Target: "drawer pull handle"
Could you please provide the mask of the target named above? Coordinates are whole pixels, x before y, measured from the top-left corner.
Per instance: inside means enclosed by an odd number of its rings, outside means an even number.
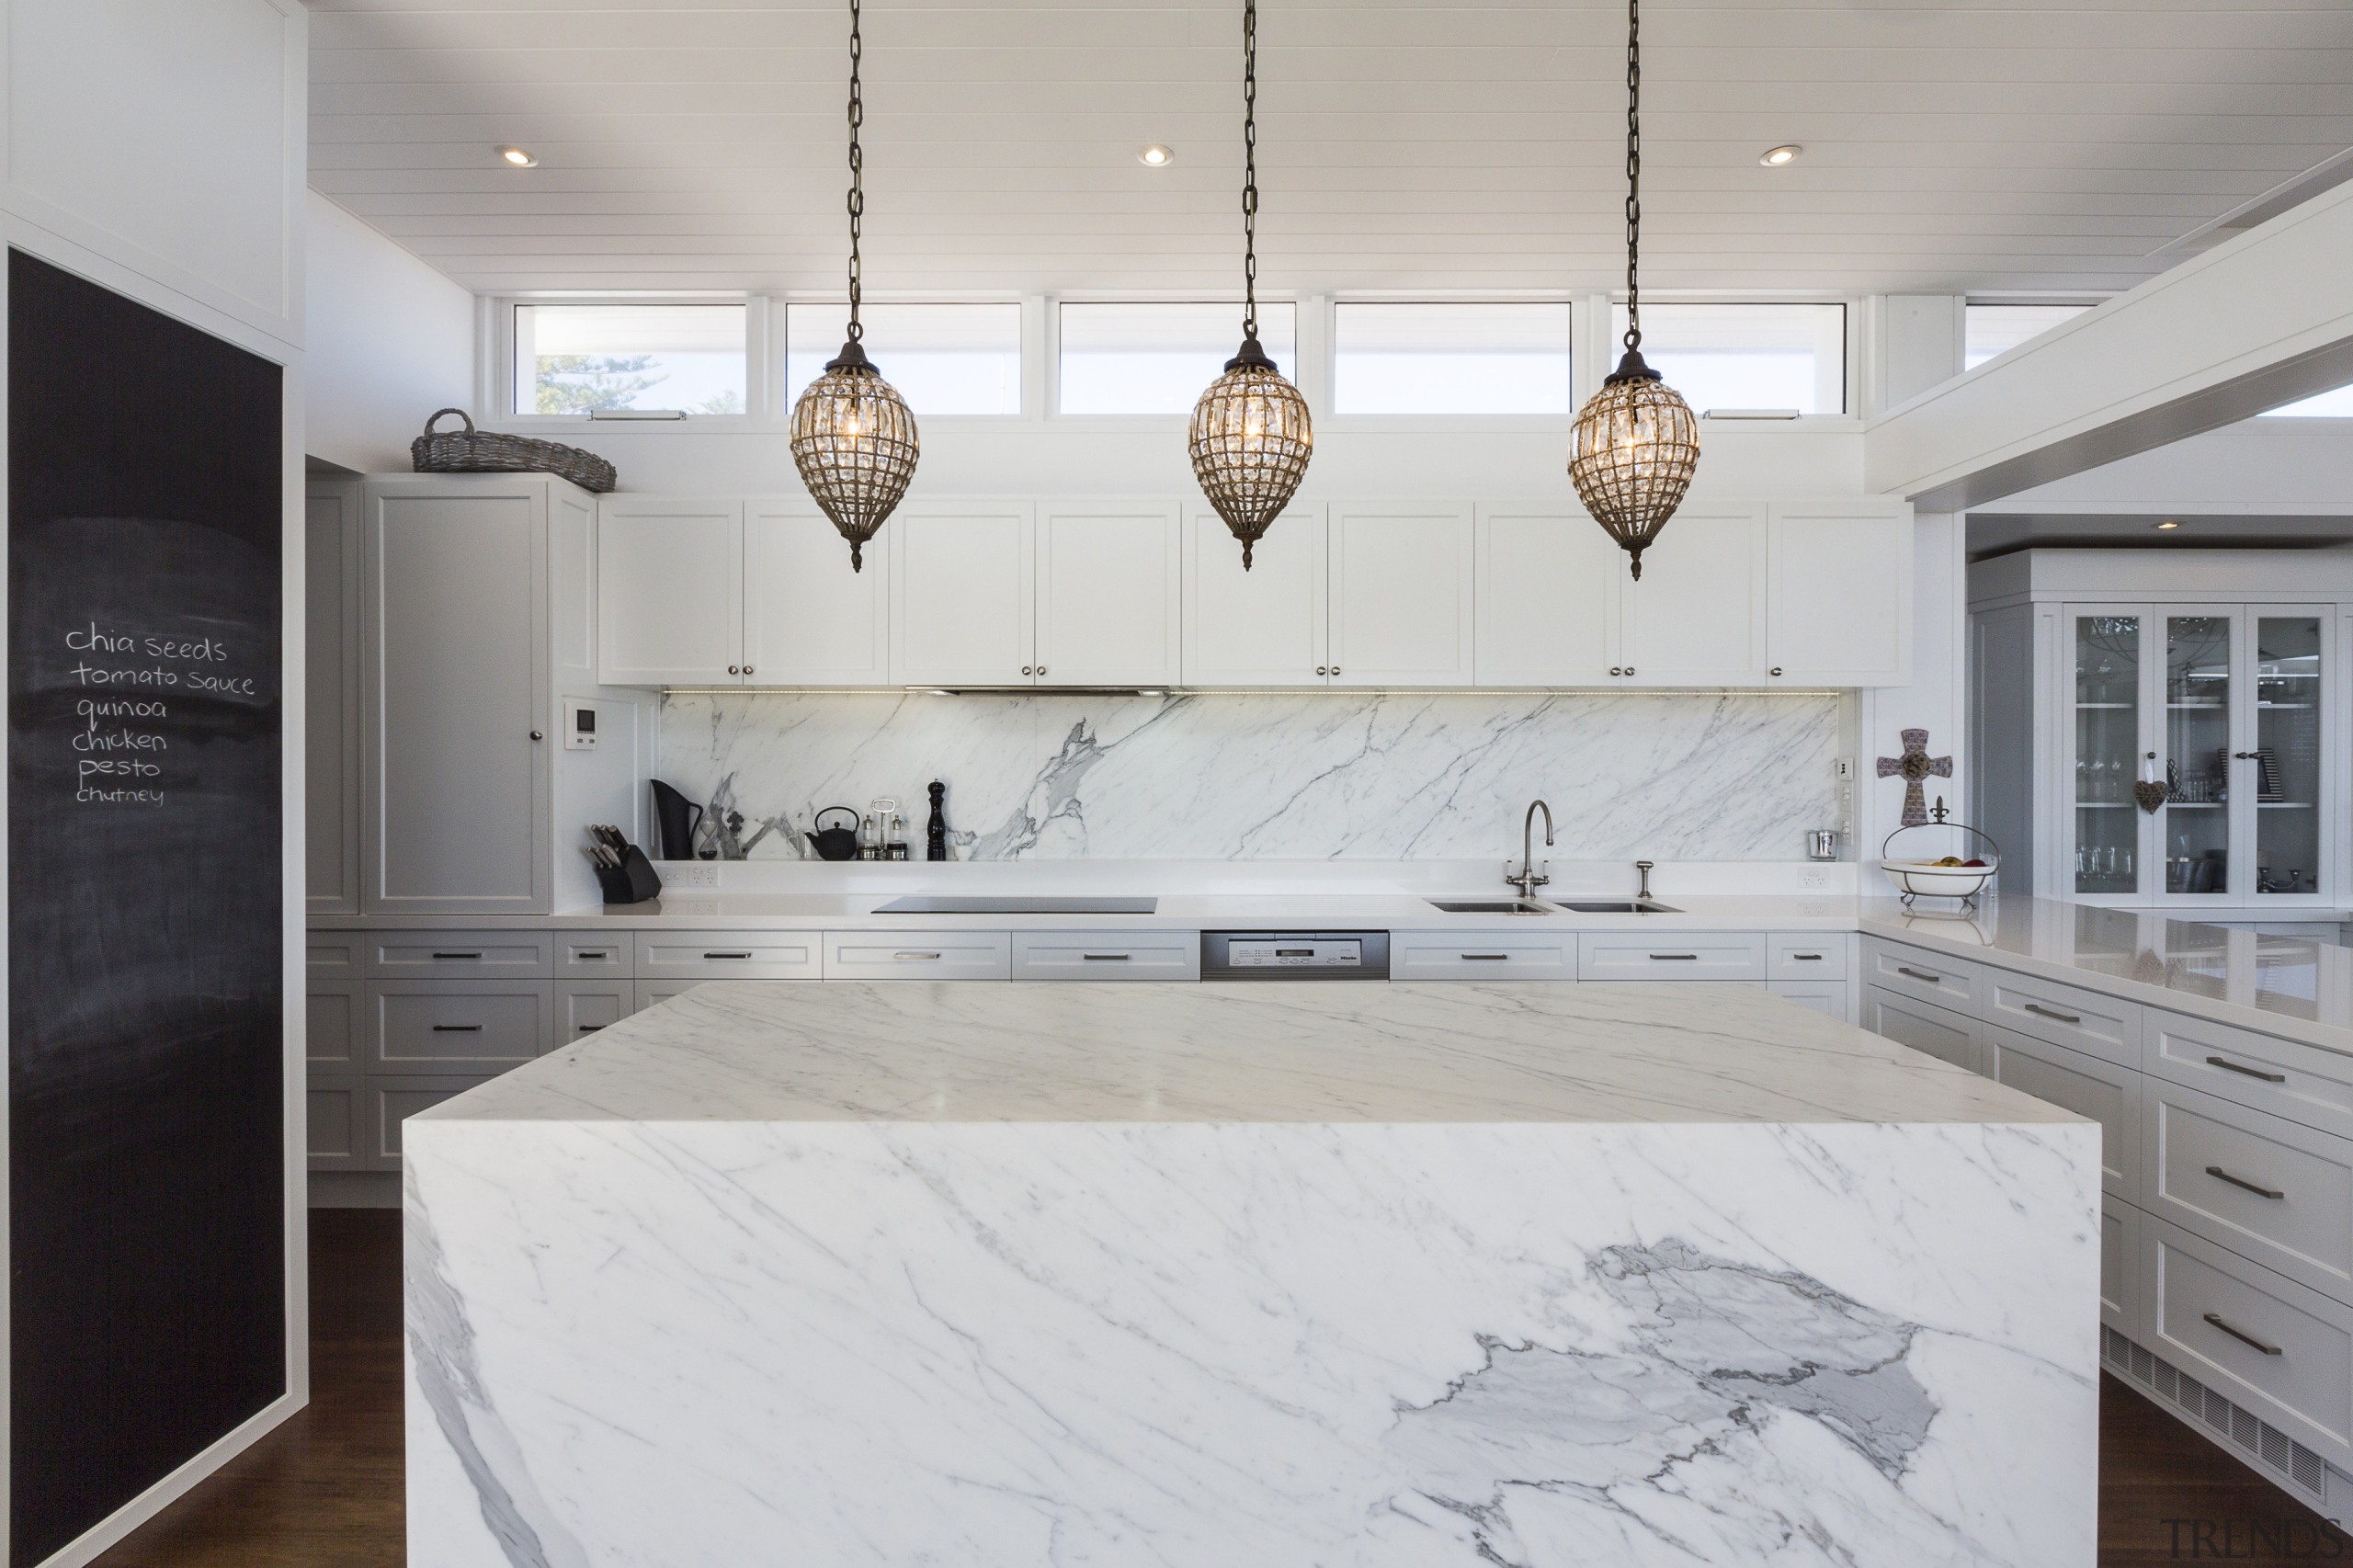
[[[433,951],[432,958],[437,960],[478,960],[483,958],[483,953],[478,949],[471,951]]]
[[[2285,1083],[2286,1074],[2268,1072],[2245,1066],[2214,1055],[2207,1055],[2204,1062],[2219,1068],[2270,1083]]]
[[[1132,955],[1125,952],[1097,953],[1089,953],[1082,954],[1083,961],[1128,961]]]
[[[436,1024],[431,1027],[433,1032],[481,1032],[484,1027],[478,1023],[466,1025],[446,1024]]]
[[[943,957],[941,953],[935,951],[928,952],[901,951],[894,954],[894,959],[901,960],[937,960]]]
[[[1805,952],[1788,955],[1795,961],[1822,961],[1825,955],[1816,952]]]
[[[1896,967],[1898,973],[1918,980],[1933,983],[1940,983],[1944,978],[1941,974],[1920,971],[1900,965]]]
[[[706,951],[702,957],[707,960],[748,960],[754,956],[750,951]]]
[[[577,1026],[577,1032],[594,1032],[600,1029],[605,1026],[597,1025],[583,1024]]]
[[[2211,1165],[2205,1167],[2205,1174],[2268,1199],[2281,1200],[2285,1195],[2283,1190],[2267,1187],[2231,1174],[2220,1166]]]
[[[582,950],[575,954],[575,961],[584,962],[595,962],[610,961],[613,956],[608,950]]]
[[[1509,956],[1505,953],[1463,953],[1459,955],[1461,960],[1466,961],[1507,961]]]
[[[2217,1313],[2210,1312],[2202,1314],[2203,1321],[2268,1357],[2279,1357],[2284,1353],[2281,1347],[2267,1344],[2234,1327]]]
[[[2034,1003],[2027,1003],[2022,1005],[2024,1011],[2072,1025],[2080,1025],[2083,1021],[2080,1015],[2066,1014]]]
[[[1695,953],[1653,953],[1648,955],[1652,961],[1697,961],[1699,956]]]

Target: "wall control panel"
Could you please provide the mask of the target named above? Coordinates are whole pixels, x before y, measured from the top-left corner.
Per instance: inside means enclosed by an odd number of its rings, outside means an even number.
[[[568,698],[563,699],[562,733],[565,750],[596,750],[598,743],[598,714],[594,702],[584,699]]]

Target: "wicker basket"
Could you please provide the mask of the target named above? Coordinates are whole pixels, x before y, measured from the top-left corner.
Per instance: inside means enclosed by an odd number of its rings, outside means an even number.
[[[580,449],[550,440],[505,434],[478,432],[463,409],[445,408],[433,414],[421,436],[412,442],[413,468],[419,472],[551,472],[594,493],[610,493],[618,487],[615,467],[604,458]],[[464,424],[463,433],[442,433],[435,428],[441,417],[455,413]]]

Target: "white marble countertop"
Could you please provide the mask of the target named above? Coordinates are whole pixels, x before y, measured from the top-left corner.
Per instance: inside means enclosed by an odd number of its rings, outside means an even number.
[[[418,1115],[426,1122],[1266,1123],[2052,1123],[2080,1119],[2051,1105],[1753,989],[1642,984],[970,984],[895,982],[783,988],[754,983],[710,983]]]

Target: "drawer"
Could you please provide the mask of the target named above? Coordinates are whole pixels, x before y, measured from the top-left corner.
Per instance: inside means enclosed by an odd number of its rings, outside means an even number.
[[[306,965],[309,975],[316,980],[362,979],[369,939],[365,933],[339,931],[313,931],[306,934]]]
[[[308,1164],[311,1170],[359,1169],[364,1081],[357,1074],[312,1074],[306,1085],[306,1126]]]
[[[2353,1137],[2353,1058],[2305,1044],[2154,1008],[2144,1009],[2143,1065],[2149,1074],[2341,1136]]]
[[[687,981],[649,981],[641,979],[632,983],[633,997],[632,1013],[642,1013],[691,989],[701,982]]]
[[[1977,965],[1875,938],[1865,938],[1863,980],[1869,984],[1973,1014],[1977,1007],[1981,973]]]
[[[1983,972],[1984,1016],[1988,1022],[2082,1051],[2137,1071],[2140,1066],[2140,1006],[2094,993],[1996,970]]]
[[[1847,954],[1851,937],[1839,932],[1824,935],[1776,934],[1768,937],[1768,978],[1776,981],[1810,982],[1842,981],[1848,977]]]
[[[489,1080],[490,1075],[453,1075],[369,1079],[364,1082],[361,1127],[363,1168],[397,1169],[401,1154],[401,1123],[408,1117],[442,1103]]]
[[[1198,982],[1199,978],[1199,933],[1189,931],[1143,933],[1019,931],[1011,934],[1011,979],[1107,982],[1150,981]]]
[[[558,980],[585,980],[599,977],[630,977],[633,968],[634,945],[631,932],[597,932],[594,933],[557,933],[554,945],[554,971]]]
[[[543,978],[551,973],[552,934],[543,931],[485,932],[485,930],[375,933],[370,939],[369,977],[385,980],[447,976],[493,979]]]
[[[1578,943],[1574,933],[1543,936],[1522,931],[1504,933],[1398,932],[1391,936],[1391,979],[1395,980],[1508,980],[1574,982],[1578,977]]]
[[[541,1055],[551,1044],[551,999],[545,983],[453,982],[377,982],[369,983],[370,1023],[367,1070],[371,1074],[494,1074]]]
[[[1766,937],[1760,933],[1586,933],[1579,937],[1578,976],[1583,981],[1627,981],[1766,980]]]
[[[635,976],[639,979],[701,979],[719,978],[815,980],[821,977],[822,936],[814,932],[641,932],[637,934]]]
[[[1982,1072],[1986,1053],[1982,1025],[1972,1017],[1871,984],[1863,990],[1864,1029],[1972,1072]]]
[[[2104,1198],[2101,1208],[2100,1262],[2101,1322],[2130,1338],[2142,1337],[2138,1308],[2141,1255],[2141,1211],[2131,1205],[2111,1198]]]
[[[2128,1202],[2140,1202],[2142,1075],[2136,1069],[1995,1026],[1984,1027],[1991,1065],[1997,1080],[2024,1093],[2101,1123],[2103,1193]]]
[[[1768,983],[1767,989],[1770,994],[1796,1003],[1841,1022],[1851,1023],[1851,993],[1846,982],[1810,983],[1791,981],[1774,981]]]
[[[1002,981],[1011,978],[1011,935],[1005,932],[826,932],[823,971],[827,980],[908,979]]]
[[[306,990],[306,1058],[313,1071],[359,1071],[364,1058],[363,1040],[366,1017],[366,984],[355,979],[327,981],[313,978]]]
[[[2141,1343],[2344,1468],[2353,1461],[2353,1310],[2150,1214],[2143,1217]]]
[[[560,980],[554,985],[554,1034],[551,1049],[559,1049],[620,1020],[635,1010],[634,983],[623,978],[605,981]]]
[[[2143,1208],[2174,1223],[2340,1300],[2353,1301],[2353,1142],[2155,1079],[2146,1085],[2143,1118]]]

